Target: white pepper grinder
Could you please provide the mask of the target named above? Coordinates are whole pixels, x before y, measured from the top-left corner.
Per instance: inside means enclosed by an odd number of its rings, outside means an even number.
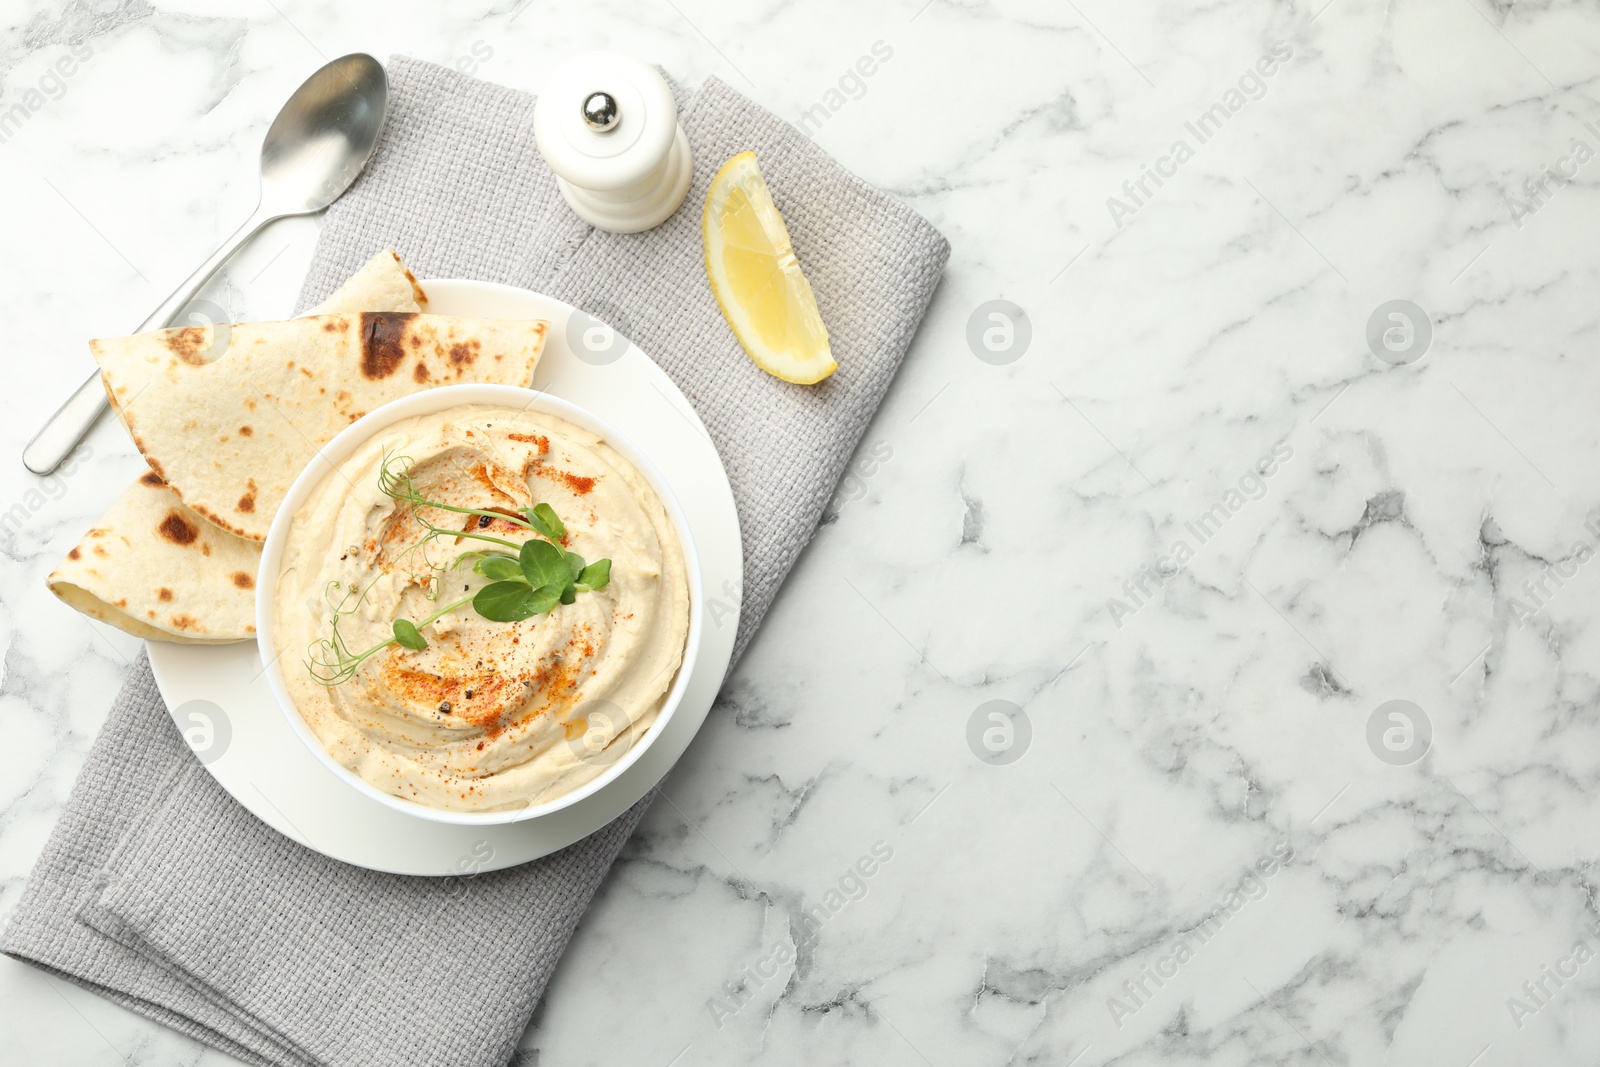
[[[575,57],[556,72],[538,96],[533,122],[537,147],[558,178],[559,187],[568,205],[589,224],[609,232],[630,233],[651,229],[665,221],[684,201],[692,176],[691,155],[670,88],[657,69],[617,52],[597,51]]]

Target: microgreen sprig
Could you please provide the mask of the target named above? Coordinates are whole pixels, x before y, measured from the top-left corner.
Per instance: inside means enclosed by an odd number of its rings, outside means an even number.
[[[386,456],[379,473],[379,490],[403,506],[428,533],[405,552],[405,556],[442,537],[466,538],[494,544],[498,549],[462,552],[427,583],[435,600],[445,575],[470,562],[473,572],[491,580],[472,595],[454,601],[418,622],[402,618],[392,621],[392,637],[361,652],[351,653],[339,631],[339,619],[356,611],[377,580],[358,593],[351,586],[335,605],[332,595],[341,588],[337,581],[330,583],[327,597],[333,608],[332,635],[313,644],[307,666],[314,680],[331,687],[350,679],[367,659],[394,644],[417,652],[429,646],[421,631],[439,618],[470,603],[479,616],[498,622],[515,622],[552,611],[557,605],[573,603],[580,592],[604,590],[609,583],[611,562],[608,558],[591,563],[560,545],[567,530],[550,504],[540,502],[512,513],[448,505],[427,499],[415,486],[409,456]],[[521,544],[471,529],[457,530],[439,526],[423,512],[429,508],[492,520],[499,519],[528,531],[532,536]]]

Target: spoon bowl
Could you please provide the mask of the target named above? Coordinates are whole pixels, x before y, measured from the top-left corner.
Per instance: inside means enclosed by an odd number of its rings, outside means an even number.
[[[268,129],[261,152],[262,207],[279,216],[321,211],[344,193],[362,170],[373,152],[386,113],[387,81],[383,67],[372,56],[357,53],[336,59],[318,70],[295,91]]]

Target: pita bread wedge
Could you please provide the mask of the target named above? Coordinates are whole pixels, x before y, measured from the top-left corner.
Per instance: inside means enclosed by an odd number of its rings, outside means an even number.
[[[377,254],[321,304],[305,313],[309,315],[371,311],[422,312],[428,311],[428,298],[422,286],[394,250],[386,250]]]
[[[218,643],[245,639],[254,634],[255,584],[261,546],[213,527],[185,508],[177,494],[152,472],[147,472],[129,488],[48,577],[49,588],[72,608],[140,637],[199,643]]]
[[[152,471],[148,471],[127,490],[49,576],[47,585],[58,597],[77,610],[141,638],[186,643],[219,643],[247,640],[254,634],[254,594],[239,575],[255,579],[263,544],[228,533],[194,512]],[[426,309],[427,295],[396,252],[380,252],[312,313],[358,313],[364,310],[415,312]],[[183,539],[187,529],[198,531],[195,540]]]
[[[187,506],[224,529],[251,540],[263,540],[280,501],[295,477],[339,430],[387,401],[434,386],[464,382],[526,385],[530,381],[549,326],[542,320],[467,319],[424,314],[363,311],[359,314],[328,314],[286,321],[183,328],[90,342],[113,405],[152,469],[177,490]]]

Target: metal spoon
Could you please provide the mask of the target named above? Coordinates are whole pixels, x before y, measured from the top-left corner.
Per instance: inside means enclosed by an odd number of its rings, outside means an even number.
[[[261,154],[261,199],[249,219],[136,329],[136,333],[163,328],[170,324],[214,273],[250,238],[270,222],[284,217],[311,214],[324,209],[345,192],[366,165],[374,149],[387,107],[387,81],[382,65],[370,55],[356,53],[334,60],[315,72],[290,98],[267,131]],[[98,371],[67,400],[23,450],[24,465],[35,474],[48,474],[70,453],[108,404]]]

